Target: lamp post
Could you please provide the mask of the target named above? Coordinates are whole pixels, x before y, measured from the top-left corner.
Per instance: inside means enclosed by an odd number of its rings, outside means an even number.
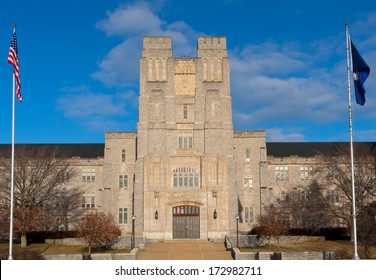
[[[239,248],[239,213],[237,213],[235,217],[236,219],[236,229],[237,241],[236,245],[237,243],[237,248]]]
[[[131,244],[131,248],[132,250],[135,246],[135,224],[136,216],[134,215],[132,215],[132,231]]]

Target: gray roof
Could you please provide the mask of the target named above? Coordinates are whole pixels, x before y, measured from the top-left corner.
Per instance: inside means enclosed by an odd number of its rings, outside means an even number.
[[[325,154],[329,155],[335,153],[341,145],[349,145],[345,142],[266,142],[267,156],[282,157],[287,157],[295,155],[302,157],[311,157],[320,154]],[[60,153],[65,157],[73,157],[75,156],[83,158],[92,158],[103,157],[105,145],[102,143],[82,143],[80,144],[16,144],[16,146],[25,146],[34,149],[40,147],[46,147],[57,148]],[[0,144],[0,154],[10,154],[11,150],[11,144]],[[376,142],[357,142],[353,145],[369,145],[376,152]]]
[[[104,143],[83,143],[81,144],[16,144],[16,146],[23,146],[32,149],[36,149],[44,147],[56,148],[61,155],[68,158],[77,156],[83,158],[95,158],[104,156]],[[11,144],[0,144],[0,154],[11,154]]]
[[[328,155],[335,154],[341,146],[350,144],[347,142],[266,142],[267,154],[268,156],[281,157],[288,157],[294,155],[302,157],[312,157],[316,155],[324,154]],[[376,142],[354,142],[354,147],[361,145],[369,145],[371,149],[376,150]]]

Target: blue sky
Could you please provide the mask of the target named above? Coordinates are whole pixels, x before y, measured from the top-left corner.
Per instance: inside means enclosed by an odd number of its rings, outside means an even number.
[[[0,2],[0,54],[3,58],[0,69],[0,143],[11,143],[11,106],[12,68],[6,63],[14,22],[16,20],[20,63],[23,103],[16,103],[16,143],[103,143],[105,131],[136,131],[138,116],[139,59],[141,54],[142,35],[172,35],[175,56],[196,56],[197,37],[204,35],[226,36],[231,68],[231,86],[234,130],[266,129],[267,141],[349,141],[345,31],[344,22],[349,23],[351,37],[357,48],[372,70],[365,84],[367,101],[364,107],[353,103],[354,141],[376,141],[376,53],[376,6],[373,0],[274,0],[255,1],[251,0],[179,0],[132,1],[110,0],[15,0]]]

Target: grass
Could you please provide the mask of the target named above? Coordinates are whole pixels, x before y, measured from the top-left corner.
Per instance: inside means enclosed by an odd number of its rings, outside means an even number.
[[[351,259],[353,254],[353,243],[349,241],[307,241],[303,242],[299,242],[287,244],[280,244],[279,250],[276,245],[267,245],[259,247],[241,248],[239,249],[243,252],[290,252],[323,251],[339,251],[342,259]],[[21,248],[20,244],[13,244],[13,255],[14,259],[37,259],[41,255],[66,254],[84,254],[88,252],[87,246],[72,246],[56,244],[49,244],[35,243],[31,244],[25,248]],[[0,243],[0,259],[5,261],[8,257],[9,249],[9,243]],[[100,251],[94,249],[93,254],[100,253],[129,253],[130,249],[104,249]],[[358,246],[358,253],[360,258],[364,258],[361,246]],[[372,259],[376,259],[376,245],[372,249]]]
[[[41,255],[68,254],[83,254],[88,253],[88,246],[72,246],[57,244],[53,244],[35,243],[31,244],[27,247],[21,248],[20,244],[16,243],[17,244],[13,244],[13,259],[37,259]],[[9,243],[0,243],[0,259],[4,260],[8,259],[9,251]],[[131,251],[128,249],[103,249],[99,251],[94,249],[92,254],[101,253],[128,253]]]
[[[281,243],[279,248],[274,244],[256,247],[240,248],[241,252],[295,252],[320,251],[339,251],[342,259],[352,259],[354,249],[352,241],[326,241],[308,241],[285,244]],[[372,253],[371,258],[376,260],[376,245],[371,250]],[[363,250],[361,246],[358,246],[358,253],[361,258],[364,258]]]

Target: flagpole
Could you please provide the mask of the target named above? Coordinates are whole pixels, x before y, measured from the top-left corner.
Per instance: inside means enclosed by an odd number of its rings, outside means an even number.
[[[351,76],[350,72],[352,67],[352,60],[350,64],[350,59],[351,47],[349,43],[350,39],[349,31],[347,22],[345,23],[346,31],[346,40],[347,62],[347,69],[348,91],[349,121],[350,143],[351,170],[352,197],[352,209],[353,227],[354,249],[354,254],[352,259],[357,260],[359,259],[357,248],[357,237],[356,216],[355,190],[354,172],[354,168],[353,137],[352,114],[351,88]]]
[[[12,134],[11,155],[11,191],[10,212],[10,220],[9,241],[9,253],[8,260],[12,260],[13,258],[13,221],[14,199],[14,146],[15,132],[14,134],[15,128],[15,80],[15,76],[13,72],[12,87]],[[16,30],[16,22],[14,22],[14,33]]]

